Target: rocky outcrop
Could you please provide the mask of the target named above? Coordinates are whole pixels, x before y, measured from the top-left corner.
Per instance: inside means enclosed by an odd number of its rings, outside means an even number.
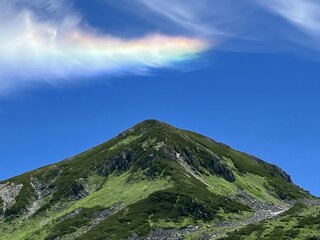
[[[82,178],[79,178],[81,179],[77,179],[74,183],[71,184],[70,189],[70,199],[73,200],[78,200],[83,198],[89,195],[89,185],[86,179]]]
[[[91,226],[90,224],[86,231],[88,231],[96,226],[101,222],[103,221],[108,217],[120,209],[123,208],[123,203],[119,202],[111,207],[104,210],[96,214],[95,218],[93,220]]]
[[[130,239],[131,240],[164,240],[168,239],[175,240],[181,240],[185,239],[185,236],[198,230],[198,226],[189,226],[184,228],[178,229],[167,229],[157,228],[151,231],[147,237],[144,237],[142,238],[137,235],[133,235]]]
[[[128,150],[114,156],[110,158],[104,159],[103,163],[101,167],[100,165],[98,169],[96,169],[98,174],[102,176],[107,176],[113,172],[115,171],[124,172],[128,170],[131,166],[132,161],[138,156],[138,152],[133,150],[134,149],[128,149]]]
[[[198,149],[191,149],[187,147],[183,149],[178,149],[176,150],[172,147],[164,147],[163,151],[166,159],[176,160],[180,163],[183,162],[190,166],[191,169],[195,172],[203,173],[203,169],[208,170],[211,174],[219,176],[230,182],[234,182],[235,178],[232,172],[228,167],[223,164],[223,159],[215,154],[204,149],[196,148]]]
[[[16,185],[13,183],[7,182],[9,183],[1,184],[0,185],[0,198],[2,201],[2,212],[6,212],[5,211],[16,203],[16,198],[19,194],[23,186],[22,184],[18,184]]]
[[[269,171],[271,175],[275,177],[279,177],[290,183],[292,183],[291,177],[283,170],[277,166],[272,164],[270,164],[256,157],[252,156],[248,154],[245,154],[255,161],[263,165],[265,169]]]

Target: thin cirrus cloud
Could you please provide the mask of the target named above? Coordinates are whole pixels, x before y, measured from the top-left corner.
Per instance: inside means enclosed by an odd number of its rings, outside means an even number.
[[[236,45],[235,49],[242,51],[251,51],[246,48],[256,46],[263,51],[269,43],[288,42],[301,45],[316,53],[320,50],[319,38],[320,34],[320,2],[316,0],[242,0],[203,0],[199,1],[189,0],[103,0],[108,4],[129,10],[144,17],[146,21],[153,22],[155,26],[162,26],[163,32],[168,31],[169,35],[152,33],[134,38],[122,38],[106,34],[102,34],[84,24],[82,18],[73,10],[72,1],[60,0],[0,0],[1,13],[0,18],[0,94],[8,92],[12,89],[46,82],[53,83],[77,81],[82,77],[100,74],[143,74],[148,70],[155,68],[174,67],[181,62],[195,59],[198,55],[212,47],[212,43],[226,45]],[[238,45],[237,44],[250,41],[250,44]],[[228,41],[237,39],[242,41]]]
[[[179,32],[179,27],[181,31],[190,33],[197,36],[213,37],[215,40],[220,37],[229,36],[235,37],[239,27],[242,28],[247,20],[247,14],[252,11],[252,7],[244,1],[242,2],[231,0],[203,0],[199,1],[189,0],[160,0],[120,0],[120,5],[111,0],[104,0],[107,4],[122,8],[145,17],[146,21],[151,21],[168,29],[169,28]],[[169,25],[167,21],[171,23]]]
[[[142,8],[136,8],[141,10],[136,13],[148,16],[148,12],[156,13],[160,19],[166,19],[172,22],[179,27],[200,36],[203,35],[215,38],[216,41],[220,39],[225,40],[239,39],[251,42],[252,45],[259,42],[261,51],[268,43],[285,42],[301,45],[315,51],[320,51],[320,45],[318,40],[320,35],[320,2],[317,0],[247,0],[240,1],[236,0],[203,0],[199,1],[189,0],[164,0],[160,1],[156,0],[132,0]],[[158,24],[164,22],[159,19]],[[266,45],[260,44],[265,41]],[[110,3],[111,0],[104,0]],[[152,21],[156,21],[153,16]]]
[[[63,1],[53,0],[48,1],[36,0],[33,5],[17,0],[8,1],[0,0],[0,8],[2,12],[0,19],[0,93],[5,93],[17,88],[47,82],[55,82],[78,81],[79,77],[101,74],[116,74],[131,73],[138,74],[153,68],[174,67],[177,63],[193,59],[199,54],[209,48],[210,44],[201,38],[180,36],[170,36],[152,33],[132,39],[122,39],[111,35],[101,34],[91,28],[82,26],[79,16],[70,11],[65,14],[60,13],[64,8]],[[51,17],[45,20],[45,12]]]
[[[320,2],[317,0],[289,0],[291,1],[283,0],[270,0],[266,1],[262,0],[257,0],[260,5],[269,11],[281,17],[290,24],[295,27],[300,32],[304,34],[304,37],[297,37],[293,35],[289,36],[291,40],[307,47],[313,50],[319,51],[320,49],[319,39],[320,35]]]
[[[292,0],[288,1],[284,0],[270,0],[266,1],[260,0],[258,2],[274,13],[279,15],[289,22],[297,27],[302,31],[313,36],[320,36],[320,2],[317,0]]]

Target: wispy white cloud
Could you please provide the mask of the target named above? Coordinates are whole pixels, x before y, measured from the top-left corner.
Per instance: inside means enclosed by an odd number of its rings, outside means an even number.
[[[209,43],[198,37],[169,36],[152,33],[132,39],[123,39],[100,33],[95,30],[83,25],[80,17],[64,5],[64,1],[56,0],[45,1],[39,0],[28,1],[10,0],[0,0],[0,8],[2,12],[0,19],[0,94],[15,88],[41,82],[78,81],[79,77],[105,73],[111,74],[136,73],[152,68],[170,67],[181,61],[190,60],[209,47]]]
[[[251,0],[253,1],[264,9],[272,14],[281,18],[287,23],[287,27],[283,27],[283,25],[275,26],[275,30],[280,29],[284,41],[295,44],[296,46],[300,46],[300,48],[295,47],[294,51],[298,52],[304,56],[310,57],[313,59],[319,59],[320,45],[319,39],[320,37],[320,2],[317,0],[270,0],[266,1],[262,0]],[[296,31],[288,31],[288,26],[289,26]]]
[[[185,29],[197,34],[211,35],[217,30],[210,22],[206,23],[204,21],[207,16],[204,13],[206,12],[205,9],[207,1],[191,1],[187,0],[183,1],[173,1],[165,0],[161,1],[145,0],[138,0],[139,3],[147,8],[152,11],[161,16],[169,19],[176,24]],[[201,15],[201,18],[198,16]]]
[[[247,0],[235,4],[235,0],[203,0],[199,1],[189,0],[135,0],[120,0],[116,2],[111,0],[103,0],[107,3],[114,6],[125,9],[140,15],[144,16],[146,20],[156,23],[158,25],[162,25],[163,29],[169,29],[186,34],[190,34],[196,36],[212,37],[216,40],[226,36],[239,37],[237,35],[241,30],[247,24],[249,20],[246,16],[253,10],[252,5],[247,4]]]
[[[304,45],[311,49],[316,51],[320,50],[320,45],[318,40],[320,35],[320,2],[317,0],[246,0],[241,1],[237,0],[203,0],[199,1],[189,0],[129,0],[131,9],[135,3],[134,11],[139,14],[146,15],[148,20],[172,27],[177,26],[185,31],[198,36],[208,36],[214,38],[216,42],[223,42],[227,40],[241,39],[238,43],[250,42],[250,44],[242,44],[240,47],[233,44],[233,47],[227,46],[226,49],[237,49],[241,50],[259,49],[262,51],[270,51],[271,47],[267,43],[277,44],[289,43]],[[112,2],[112,0],[104,0],[108,2]],[[273,16],[279,16],[282,18],[276,18]]]
[[[236,49],[242,51],[258,48],[263,51],[275,46],[267,47],[267,42],[293,42],[306,46],[316,52],[320,51],[320,44],[318,40],[320,36],[320,2],[316,0],[242,0],[203,0],[199,1],[191,0],[103,0],[108,3],[143,16],[146,20],[162,26],[164,30],[169,30],[168,35],[151,33],[139,36],[132,39],[122,38],[100,33],[96,30],[83,24],[84,20],[73,10],[72,1],[62,0],[0,0],[1,13],[0,18],[0,93],[13,89],[19,86],[41,82],[78,81],[79,77],[100,74],[145,73],[146,69],[176,66],[177,62],[193,59],[200,53],[208,49],[211,42],[216,44],[223,43],[228,39],[225,49]],[[230,47],[231,43],[247,42],[246,44]],[[290,24],[293,31],[286,31]],[[242,41],[231,41],[235,39]]]
[[[320,33],[320,2],[317,0],[268,0],[269,1],[261,0],[257,0],[260,4],[275,13],[279,15],[285,19],[290,23],[294,25],[304,32],[314,37],[319,37]]]

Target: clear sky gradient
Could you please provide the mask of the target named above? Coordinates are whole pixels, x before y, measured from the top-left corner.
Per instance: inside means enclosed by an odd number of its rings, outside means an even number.
[[[184,38],[205,39],[213,45],[209,48],[198,53],[197,57],[184,61],[170,62],[169,67],[162,66],[162,62],[153,63],[152,68],[108,73],[99,70],[94,74],[73,75],[68,73],[68,81],[58,83],[53,80],[54,84],[49,84],[45,81],[33,81],[19,75],[20,80],[15,82],[0,95],[0,179],[5,179],[72,156],[109,139],[140,121],[147,119],[159,119],[181,128],[199,132],[214,139],[278,165],[291,175],[295,183],[320,196],[319,176],[320,164],[320,109],[320,74],[319,49],[314,39],[320,32],[310,24],[301,25],[295,21],[282,0],[271,0],[281,7],[282,11],[277,11],[259,1],[246,1],[248,6],[234,6],[231,12],[223,12],[225,8],[219,8],[222,14],[210,15],[200,14],[184,8],[180,11],[164,11],[165,7],[152,0],[152,6],[146,6],[145,1],[119,1],[118,5],[111,1],[93,1],[77,0],[71,7],[72,13],[81,16],[85,29],[90,29],[124,39],[128,39],[155,32],[168,36],[180,36]],[[15,75],[1,70],[5,65],[0,61],[0,76],[14,79]],[[242,13],[240,20],[232,20],[231,13]],[[177,0],[171,9],[179,9],[181,1]],[[305,1],[316,9],[319,6],[312,1]],[[46,73],[40,64],[36,72]],[[204,25],[200,15],[210,20]],[[236,5],[239,1],[227,1]],[[182,25],[181,19],[189,24]],[[214,7],[204,0],[208,7]],[[229,31],[222,34],[224,28]],[[251,10],[243,12],[243,8]],[[8,84],[0,80],[0,84]],[[216,5],[220,1],[213,1]]]

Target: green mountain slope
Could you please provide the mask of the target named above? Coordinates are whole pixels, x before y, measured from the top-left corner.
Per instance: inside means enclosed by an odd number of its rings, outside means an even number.
[[[256,224],[252,224],[231,233],[227,237],[222,239],[228,240],[245,239],[267,239],[271,240],[288,239],[302,239],[300,240],[310,239],[308,240],[314,239],[315,240],[320,239],[320,206],[307,206],[303,204],[297,204],[286,212],[280,215],[278,218]]]
[[[107,142],[78,155],[55,164],[0,182],[0,239],[146,239],[181,239],[182,237],[192,239],[208,239],[223,236],[228,232],[249,224],[253,224],[275,217],[297,203],[318,202],[312,196],[294,184],[286,173],[279,168],[247,154],[239,152],[225,145],[214,141],[206,137],[189,131],[181,130],[162,122],[154,120],[149,120],[140,123]]]

